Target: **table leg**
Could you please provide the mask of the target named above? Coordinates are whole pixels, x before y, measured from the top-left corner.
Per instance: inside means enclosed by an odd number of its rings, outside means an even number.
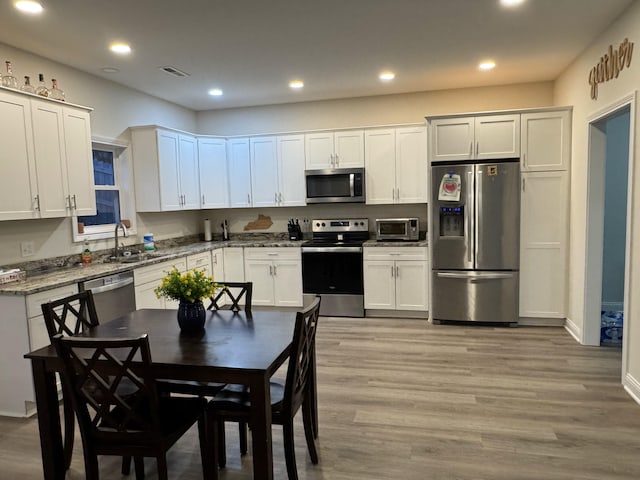
[[[55,373],[46,371],[44,360],[31,359],[36,400],[39,431],[40,437],[44,480],[64,480],[65,474],[65,462],[61,430],[57,388]]]
[[[271,407],[269,377],[257,377],[250,383],[251,419],[250,423],[251,427],[253,460],[254,480],[273,480],[273,457],[272,452]]]

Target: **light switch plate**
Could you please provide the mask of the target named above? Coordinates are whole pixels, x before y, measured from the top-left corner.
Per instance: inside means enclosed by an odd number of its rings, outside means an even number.
[[[21,256],[24,257],[34,256],[35,252],[34,242],[32,241],[21,242]]]

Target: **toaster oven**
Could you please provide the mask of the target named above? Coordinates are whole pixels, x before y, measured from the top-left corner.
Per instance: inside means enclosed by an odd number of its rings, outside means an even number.
[[[412,218],[402,218],[380,219],[376,219],[376,240],[381,241],[415,241],[419,240],[419,219],[414,217]]]

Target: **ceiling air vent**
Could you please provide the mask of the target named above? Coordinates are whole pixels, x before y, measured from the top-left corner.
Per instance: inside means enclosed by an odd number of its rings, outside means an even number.
[[[159,67],[159,68],[166,73],[176,77],[187,77],[191,75],[174,67],[168,66]]]

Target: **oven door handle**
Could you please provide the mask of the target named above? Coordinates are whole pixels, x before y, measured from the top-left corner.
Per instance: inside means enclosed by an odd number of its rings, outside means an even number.
[[[346,252],[361,253],[362,251],[362,247],[354,246],[339,246],[335,247],[333,246],[331,247],[302,247],[302,253],[342,253]]]

